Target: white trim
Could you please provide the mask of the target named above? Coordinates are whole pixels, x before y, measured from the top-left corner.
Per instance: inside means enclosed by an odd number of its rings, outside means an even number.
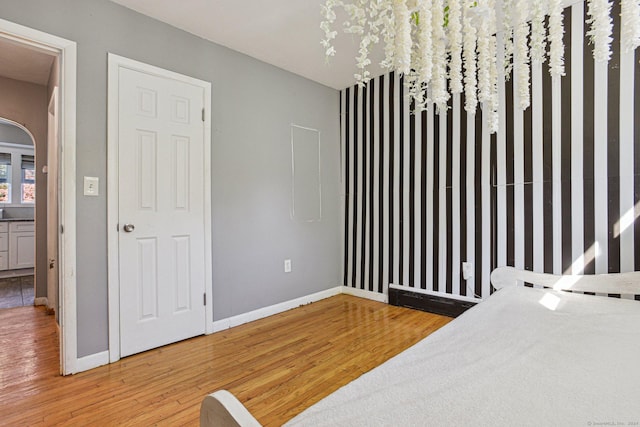
[[[213,322],[213,332],[217,332],[277,314],[304,305],[344,293],[343,288],[348,288],[343,286],[338,286],[309,295],[269,306]]]
[[[367,299],[384,303],[388,303],[388,295],[372,291],[364,290],[359,288],[347,287],[343,286],[340,293],[357,297]]]
[[[461,300],[459,301],[472,302],[477,303],[482,301],[482,299],[469,297],[441,292],[431,291],[427,289],[418,288],[414,287],[402,286],[394,284],[390,284],[389,288],[398,290],[407,291],[420,294],[435,296],[448,299]]]
[[[109,363],[109,351],[107,350],[102,352],[89,355],[77,359],[76,367],[78,372],[86,371],[92,369],[105,365]]]
[[[34,300],[34,306],[48,306],[48,298],[46,297],[36,297]]]
[[[204,137],[204,218],[205,291],[207,303],[205,310],[205,333],[214,332],[212,287],[211,214],[211,83],[123,57],[108,53],[108,137],[107,141],[108,165],[107,199],[108,205],[107,225],[108,261],[108,286],[109,340],[108,361],[114,362],[120,359],[120,330],[119,293],[118,234],[116,229],[118,221],[118,131],[119,127],[118,118],[119,74],[117,70],[122,67],[141,72],[190,84],[203,89],[204,93],[205,122],[203,127]]]
[[[76,137],[76,43],[53,35],[0,19],[0,38],[12,40],[36,50],[58,55],[60,62],[60,116],[60,142],[62,155],[60,161],[60,172],[62,179],[61,193],[59,198],[62,214],[59,222],[65,227],[60,237],[60,245],[62,249],[60,256],[61,275],[60,298],[62,302],[62,315],[60,319],[61,335],[62,373],[66,375],[77,371],[77,332],[76,287],[76,165],[75,157]]]

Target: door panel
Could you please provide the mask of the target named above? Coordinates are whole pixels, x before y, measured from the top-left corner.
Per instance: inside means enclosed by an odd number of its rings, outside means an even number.
[[[119,72],[119,142],[118,146],[119,190],[119,238],[121,357],[205,333],[204,283],[204,198],[204,127],[200,113],[203,107],[204,89],[189,84],[128,69],[122,67]],[[125,224],[131,224],[132,230],[125,231]]]

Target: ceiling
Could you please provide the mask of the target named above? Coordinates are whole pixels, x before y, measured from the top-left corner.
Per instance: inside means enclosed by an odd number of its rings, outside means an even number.
[[[0,37],[0,76],[21,81],[43,85],[47,85],[52,65],[55,57],[49,54],[16,43],[2,37]]]
[[[320,42],[324,32],[318,27],[322,19],[320,6],[325,0],[180,0],[111,0],[124,6],[206,39],[333,88],[342,89],[356,83],[353,75],[356,70],[355,63],[359,40],[340,32],[335,42],[337,55],[327,60]],[[382,74],[382,70],[376,65],[369,68],[373,76]],[[379,56],[372,55],[372,63],[380,63]],[[338,22],[343,22],[338,15]]]

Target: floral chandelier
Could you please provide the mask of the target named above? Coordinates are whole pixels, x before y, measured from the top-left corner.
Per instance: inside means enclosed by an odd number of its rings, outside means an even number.
[[[507,79],[513,73],[517,81],[518,105],[523,111],[530,106],[530,62],[542,63],[549,59],[549,71],[552,76],[564,76],[563,11],[563,0],[327,0],[322,7],[323,20],[320,26],[325,34],[322,44],[328,57],[336,54],[332,42],[338,34],[333,28],[336,20],[336,9],[342,7],[348,18],[343,24],[343,32],[360,36],[359,54],[356,58],[358,72],[354,75],[358,84],[363,87],[371,78],[369,52],[371,46],[383,43],[385,56],[380,65],[403,75],[408,92],[417,110],[424,109],[428,103],[434,103],[438,112],[446,111],[450,95],[464,93],[466,111],[474,115],[479,102],[487,115],[491,133],[498,131],[498,71],[501,66]],[[593,56],[597,62],[610,60],[613,23],[611,16],[611,2],[607,0],[587,0],[588,30],[586,34],[593,45]],[[640,46],[640,0],[621,0],[621,46],[626,53]],[[497,31],[503,31],[504,63],[497,64]],[[501,28],[497,26],[497,6],[500,7]],[[548,27],[545,26],[545,15],[549,15]],[[549,43],[549,55],[545,46]]]

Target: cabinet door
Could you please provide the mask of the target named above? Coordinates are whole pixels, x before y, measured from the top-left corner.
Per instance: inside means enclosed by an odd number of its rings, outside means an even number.
[[[9,244],[8,242],[9,240],[8,233],[4,233],[0,232],[0,252],[4,252],[8,251]]]
[[[34,253],[35,245],[34,232],[10,232],[9,253],[9,269],[32,268],[34,265],[35,254]]]
[[[0,252],[0,271],[3,270],[7,270],[8,268],[8,252],[4,251],[6,252]]]

